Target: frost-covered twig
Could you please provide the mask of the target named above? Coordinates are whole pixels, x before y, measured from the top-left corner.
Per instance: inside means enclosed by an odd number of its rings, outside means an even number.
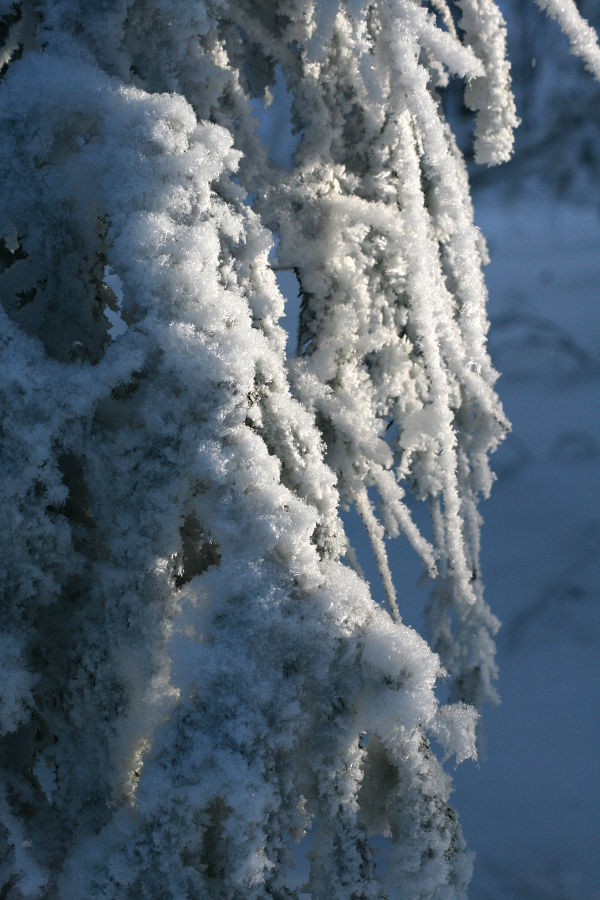
[[[580,14],[574,0],[536,0],[538,6],[552,18],[557,20],[562,30],[568,37],[570,43],[571,53],[583,59],[587,69],[598,79],[600,79],[600,48],[598,44],[598,37],[595,31]]]

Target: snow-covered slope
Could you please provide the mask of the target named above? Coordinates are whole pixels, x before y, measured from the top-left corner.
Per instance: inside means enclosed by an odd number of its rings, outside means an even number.
[[[478,767],[461,767],[455,774],[456,802],[470,846],[478,852],[471,898],[598,898],[600,887],[600,828],[596,812],[600,803],[600,628],[600,221],[595,213],[537,199],[512,208],[497,204],[494,195],[476,197],[476,217],[488,240],[491,262],[486,274],[490,295],[490,344],[493,361],[502,374],[498,390],[514,430],[494,459],[498,481],[483,508],[482,564],[489,604],[504,624],[498,639],[501,705],[484,715],[487,749]]]

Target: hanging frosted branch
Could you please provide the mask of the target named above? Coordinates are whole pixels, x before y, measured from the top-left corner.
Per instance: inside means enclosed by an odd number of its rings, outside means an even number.
[[[311,412],[290,395],[284,360],[283,303],[267,260],[272,241],[233,179],[240,159],[228,130],[200,121],[183,96],[126,85],[88,56],[97,39],[113,73],[118,63],[127,71],[130,36],[124,22],[116,46],[100,42],[104,22],[91,20],[85,53],[66,54],[80,39],[58,5],[47,11],[44,52],[32,51],[10,65],[0,96],[0,166],[7,189],[0,202],[3,249],[0,277],[3,443],[2,489],[5,517],[0,679],[3,684],[1,818],[2,871],[12,893],[91,897],[274,896],[285,894],[290,852],[284,835],[300,836],[314,821],[327,837],[314,848],[309,881],[314,894],[382,896],[361,810],[390,807],[379,828],[399,833],[398,866],[407,858],[403,883],[416,892],[427,882],[464,897],[469,871],[459,826],[447,803],[448,778],[425,754],[425,734],[435,734],[460,758],[474,755],[475,714],[457,706],[440,717],[433,688],[442,668],[425,642],[374,604],[365,582],[339,561],[346,542],[337,513],[338,492]],[[381,788],[360,796],[366,763],[374,774],[383,765],[387,776]],[[422,835],[421,865],[410,870],[419,846],[399,838],[407,829]],[[220,81],[234,106],[240,99],[233,75]],[[183,35],[199,23],[172,19]],[[214,81],[219,82],[225,53],[216,56]],[[405,781],[413,785],[408,806],[402,802]],[[432,799],[439,799],[433,832],[430,828]],[[148,80],[159,77],[150,59]]]
[[[598,44],[598,37],[595,31],[580,14],[574,0],[536,0],[537,5],[550,17],[558,21],[559,26],[569,39],[571,52],[576,56],[582,58],[587,69],[594,75],[596,79],[600,80],[600,48]]]
[[[508,161],[512,154],[514,141],[514,130],[519,124],[511,88],[510,65],[506,55],[506,24],[500,11],[493,0],[457,0],[462,13],[458,26],[464,34],[464,39],[483,63],[485,74],[471,79],[467,83],[465,91],[465,103],[468,108],[477,111],[474,146],[475,158],[478,163],[493,165]]]
[[[430,70],[419,61],[424,47],[428,64],[487,82],[494,77],[496,59],[482,61],[450,33],[438,30],[430,13],[410,3],[379,3],[350,19],[340,10],[330,25],[322,60],[289,59],[291,35],[298,41],[299,18],[293,20],[288,34],[269,31],[259,10],[244,4],[241,20],[268,52],[284,61],[284,71],[294,94],[294,114],[303,132],[292,173],[273,172],[254,185],[262,217],[279,232],[278,265],[295,269],[303,291],[298,359],[289,361],[294,392],[314,413],[327,446],[327,462],[335,472],[343,501],[356,504],[367,525],[391,607],[397,604],[381,537],[365,488],[377,488],[381,521],[389,537],[404,532],[434,578],[445,559],[451,602],[461,622],[477,620],[486,634],[498,627],[474,581],[479,549],[476,497],[492,485],[487,457],[508,427],[492,388],[495,376],[486,352],[486,294],[481,271],[481,239],[474,225],[463,166],[432,89]],[[419,533],[404,503],[404,480],[423,498],[442,496],[444,528],[433,548]],[[496,695],[490,686],[494,676],[493,643],[484,641],[488,660],[479,659],[480,687],[470,686],[464,698],[479,703]],[[463,673],[461,665],[474,654],[452,641],[442,658],[457,684],[471,683],[475,666]],[[459,477],[458,448],[467,464]],[[392,421],[397,437],[389,442],[386,433]],[[430,615],[432,634],[438,629]]]

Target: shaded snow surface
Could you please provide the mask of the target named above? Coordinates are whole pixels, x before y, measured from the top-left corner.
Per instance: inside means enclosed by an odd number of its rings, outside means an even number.
[[[600,900],[600,652],[600,219],[596,213],[537,198],[512,206],[503,205],[492,192],[475,196],[476,221],[486,236],[492,261],[485,271],[490,297],[490,351],[501,376],[497,389],[514,429],[492,460],[498,478],[489,500],[483,503],[482,563],[488,603],[504,624],[498,637],[501,706],[484,709],[484,732],[479,766],[467,762],[453,772],[456,789],[453,800],[469,845],[477,853],[471,900]],[[402,537],[390,545],[390,559],[404,621],[423,631],[421,612],[428,589],[416,586],[422,566]],[[345,514],[346,527],[376,597],[384,604],[384,593],[362,524],[355,514]],[[278,272],[280,286],[288,298],[284,323],[289,327],[297,313],[294,279]],[[307,862],[299,857],[309,848],[310,835],[298,852],[295,884],[306,874]],[[425,511],[414,504],[413,515],[426,530]]]
[[[490,295],[490,348],[494,364],[503,373],[497,388],[514,430],[492,463],[498,477],[490,499],[481,506],[484,517],[482,563],[488,602],[504,624],[498,637],[501,706],[484,711],[485,748],[479,767],[463,766],[456,771],[454,804],[459,812],[467,840],[477,855],[471,898],[600,899],[600,887],[600,658],[600,220],[596,213],[539,200],[503,208],[491,194],[475,197],[476,219],[487,238],[492,261],[485,272]]]

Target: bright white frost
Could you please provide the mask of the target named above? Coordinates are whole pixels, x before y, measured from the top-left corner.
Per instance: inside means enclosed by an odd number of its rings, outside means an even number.
[[[557,20],[561,28],[569,39],[571,51],[574,55],[582,58],[588,70],[593,73],[596,78],[600,80],[600,48],[598,44],[598,36],[592,27],[583,19],[579,13],[574,0],[536,0],[538,6],[552,18]]]
[[[506,57],[506,26],[500,11],[492,0],[459,0],[458,5],[462,12],[459,24],[467,42],[484,64],[485,76],[470,79],[465,92],[465,104],[477,113],[474,148],[476,161],[492,165],[507,161],[511,155],[513,147],[513,132],[518,123],[514,101],[511,90],[510,65]]]
[[[294,113],[303,132],[292,174],[281,173],[278,182],[258,171],[253,182],[264,219],[279,231],[278,264],[295,269],[303,295],[298,356],[289,366],[294,391],[315,414],[327,446],[327,462],[336,473],[343,502],[355,504],[367,526],[394,617],[400,616],[385,552],[384,537],[404,532],[437,582],[428,612],[433,644],[454,681],[453,696],[479,705],[494,695],[495,669],[491,636],[498,626],[483,600],[479,567],[478,494],[488,492],[493,481],[486,458],[508,427],[492,387],[496,377],[485,350],[486,294],[481,271],[482,240],[473,223],[464,170],[434,89],[448,71],[473,78],[480,98],[497,77],[493,54],[482,51],[489,36],[497,56],[500,25],[479,30],[479,57],[447,32],[438,31],[431,13],[412,4],[381,3],[349,16],[340,10],[331,26],[331,39],[320,60],[301,63],[284,51],[298,36],[298,21],[284,34],[270,33],[244,10],[239,23],[270,57],[280,58],[295,97]],[[432,506],[433,546],[417,531],[404,500],[406,484]],[[369,488],[378,489],[380,521],[373,508]],[[510,119],[498,114],[502,129],[510,126]]]
[[[100,9],[75,1],[2,3],[0,109],[0,321],[3,547],[0,620],[0,889],[3,897],[261,898],[286,896],[292,841],[317,828],[307,886],[312,898],[463,897],[472,864],[449,800],[450,782],[429,746],[431,736],[459,761],[475,755],[476,705],[493,695],[495,620],[482,599],[477,498],[492,486],[487,457],[506,429],[485,347],[484,245],[473,223],[464,169],[436,94],[452,72],[468,79],[468,101],[478,112],[480,158],[493,163],[509,153],[514,119],[501,18],[492,4],[463,2],[458,31],[444,0],[432,12],[412,2],[159,2],[107,0]],[[428,614],[432,643],[453,678],[453,703],[440,708],[434,692],[441,660],[414,631],[403,626],[386,558],[385,537],[403,530],[435,580]],[[257,139],[249,99],[268,95],[278,63],[294,96],[293,117],[303,135],[290,173],[271,164]],[[339,499],[358,508],[369,530],[394,616],[374,604],[364,580],[341,560],[352,558],[337,511]],[[285,367],[282,301],[268,259],[272,238],[264,224],[279,230],[279,264],[296,269],[303,294],[298,358]],[[431,505],[433,543],[421,536],[404,502],[407,487]],[[377,872],[369,841],[377,833],[392,838],[386,873]]]

